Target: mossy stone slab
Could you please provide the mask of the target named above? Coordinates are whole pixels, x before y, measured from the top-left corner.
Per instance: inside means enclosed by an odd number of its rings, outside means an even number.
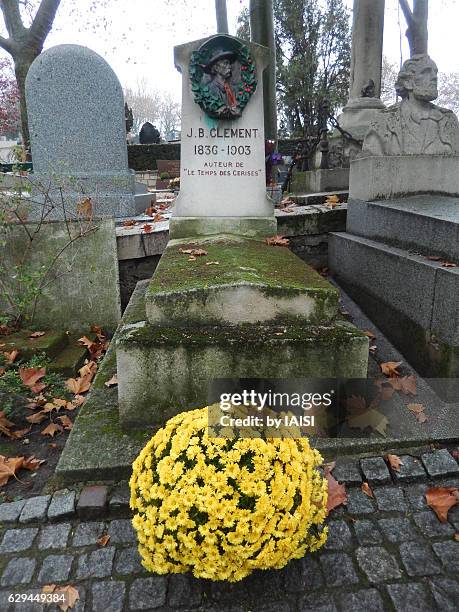
[[[212,325],[242,325],[247,323],[294,322],[318,324],[328,322],[336,316],[339,296],[336,289],[303,261],[286,248],[270,246],[263,241],[221,235],[216,237],[185,242],[175,240],[170,241],[150,283],[145,298],[147,320],[154,325],[168,325],[187,326],[195,324]],[[205,255],[197,256],[192,253],[205,251]]]
[[[68,337],[64,332],[51,330],[45,331],[44,335],[32,339],[31,335],[33,331],[25,329],[19,331],[2,338],[3,351],[10,351],[14,349],[19,350],[19,357],[26,360],[30,359],[33,355],[44,353],[50,358],[54,357],[64,350],[68,343]]]

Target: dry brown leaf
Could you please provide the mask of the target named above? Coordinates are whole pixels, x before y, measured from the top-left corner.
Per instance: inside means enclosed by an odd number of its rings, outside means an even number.
[[[73,427],[73,423],[69,417],[66,415],[62,415],[64,416],[57,417],[57,420],[60,421],[60,422],[65,430],[71,430]]]
[[[451,262],[445,261],[441,264],[441,267],[448,268],[456,268],[457,266],[457,264]]]
[[[366,495],[371,498],[374,498],[374,495],[372,490],[370,486],[367,482],[363,482],[361,486],[361,491]]]
[[[373,408],[369,408],[364,413],[351,416],[348,417],[347,422],[350,428],[353,428],[363,430],[369,428],[379,433],[383,436],[387,436],[387,427],[389,423],[388,419],[380,412]]]
[[[58,585],[52,584],[50,585],[46,585],[42,587],[42,593],[50,593],[58,595],[64,595],[64,601],[57,602],[58,607],[64,612],[67,612],[68,609],[73,608],[78,600],[80,599],[78,590],[71,585]]]
[[[413,375],[409,376],[406,376],[399,379],[401,387],[400,391],[406,395],[411,395],[415,396],[417,394],[416,379],[417,378]]]
[[[392,454],[388,454],[387,456],[386,454],[386,459],[393,470],[397,472],[400,472],[400,466],[404,464],[403,463],[400,458],[399,456]]]
[[[99,546],[104,547],[107,545],[110,540],[110,535],[108,534],[104,534],[96,540],[96,544]]]
[[[28,336],[31,338],[36,338],[44,336],[46,332],[42,331],[35,331]]]
[[[132,219],[131,220],[127,220],[123,221],[123,226],[127,228],[131,228],[137,225],[138,223],[138,222]]]
[[[219,265],[219,262],[217,261],[210,261],[205,263],[206,266],[213,265]]]
[[[93,210],[92,201],[90,197],[85,197],[82,201],[77,204],[77,213],[78,217],[84,217],[92,220],[93,214]]]
[[[30,457],[24,459],[22,467],[31,471],[36,471],[44,462],[45,464],[45,460],[38,459],[34,456],[30,456]]]
[[[182,254],[186,254],[194,257],[194,258],[207,255],[209,253],[203,249],[194,248],[190,249],[187,249],[179,248],[179,252]]]
[[[376,339],[376,336],[370,331],[366,330],[365,332],[364,330],[364,334],[372,341]]]
[[[76,395],[78,395],[87,392],[91,385],[92,377],[91,373],[86,376],[80,377],[76,379],[72,378],[68,379],[65,384],[70,391]]]
[[[397,368],[404,362],[401,361],[399,362],[389,362],[381,363],[380,366],[382,372],[387,376],[392,378],[393,377],[399,377],[400,375]]]
[[[26,417],[26,420],[31,423],[34,424],[40,423],[47,418],[47,413],[43,412],[45,411],[40,411]]]
[[[15,360],[19,354],[19,351],[15,349],[11,350],[13,351],[7,352],[3,352],[3,355],[6,357],[7,361],[8,364],[12,364]]]
[[[456,505],[459,501],[459,488],[453,487],[433,487],[426,491],[425,495],[427,503],[434,511],[441,523],[446,523],[449,509]]]
[[[45,429],[41,431],[41,435],[48,435],[52,437],[58,432],[59,432],[63,431],[63,427],[60,425],[56,423],[50,423]]]
[[[418,422],[422,424],[423,423],[427,421],[428,419],[424,412],[425,408],[423,404],[415,403],[411,403],[407,405],[408,410],[410,410],[415,416]]]
[[[46,375],[46,367],[38,368],[31,368],[19,368],[18,372],[21,379],[24,385],[29,387],[33,393],[40,393],[46,386],[46,384],[37,382]]]
[[[24,457],[6,457],[0,454],[0,487],[6,484],[11,476],[18,479],[16,474],[23,465],[24,461]]]
[[[110,387],[118,385],[118,381],[116,373],[115,375],[113,375],[111,379],[105,382],[105,386],[108,387]]]
[[[279,235],[274,236],[269,238],[266,238],[265,242],[270,246],[273,246],[288,247],[289,243],[289,239]]]
[[[30,427],[12,432],[12,437],[15,439],[20,439],[24,437],[25,435],[31,431],[32,427],[30,425]]]
[[[328,484],[327,509],[327,515],[335,508],[341,505],[347,505],[347,497],[346,488],[344,484],[339,484],[329,471],[325,471],[324,474]]]

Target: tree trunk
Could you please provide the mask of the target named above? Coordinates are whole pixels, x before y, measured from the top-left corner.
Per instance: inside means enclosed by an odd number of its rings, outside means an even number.
[[[30,157],[30,138],[26,100],[25,93],[25,82],[28,71],[33,61],[41,52],[41,48],[39,49],[33,50],[29,48],[21,48],[20,51],[13,55],[15,74],[19,93],[20,105],[21,129],[24,149],[26,149],[28,158]]]
[[[400,6],[403,12],[408,27],[406,34],[410,49],[410,56],[421,54],[427,54],[428,50],[428,0],[413,0],[413,9],[412,11],[407,0],[399,0]]]

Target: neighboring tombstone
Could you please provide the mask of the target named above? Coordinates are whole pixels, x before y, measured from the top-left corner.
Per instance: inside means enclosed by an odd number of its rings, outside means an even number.
[[[145,122],[142,126],[139,135],[139,144],[160,144],[160,133],[156,127],[149,122]]]
[[[203,235],[226,232],[250,235],[272,235],[276,228],[273,202],[266,196],[265,171],[265,149],[262,87],[257,86],[269,57],[267,49],[252,42],[249,47],[237,39],[226,35],[219,35],[206,39],[175,47],[175,63],[183,75],[182,84],[181,169],[180,193],[176,200],[170,226],[171,236]]]
[[[123,91],[117,77],[105,60],[92,50],[82,46],[65,44],[53,47],[40,54],[33,62],[28,72],[26,82],[26,95],[35,181],[55,188],[54,196],[58,195],[59,187],[72,206],[84,195],[92,197],[95,216],[129,216],[135,213],[135,173],[128,169]]]

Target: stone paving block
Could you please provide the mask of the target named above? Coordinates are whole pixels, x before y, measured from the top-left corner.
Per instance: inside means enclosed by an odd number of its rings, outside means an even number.
[[[46,518],[46,513],[51,497],[49,494],[44,496],[39,496],[30,498],[26,501],[19,518],[19,523],[38,522],[43,522]]]
[[[360,460],[360,465],[364,475],[364,479],[371,485],[378,485],[387,484],[391,482],[390,474],[386,464],[382,457],[372,457],[370,458],[365,458]]]
[[[379,487],[374,489],[374,493],[379,511],[380,510],[386,512],[390,511],[390,512],[394,511],[403,512],[407,510],[407,505],[405,501],[403,492],[401,489],[394,487]]]
[[[36,563],[35,559],[20,557],[22,558],[14,558],[9,561],[3,572],[0,582],[1,586],[10,586],[22,584],[28,584],[31,580],[35,569]]]
[[[152,577],[135,579],[131,586],[129,594],[129,605],[131,610],[147,610],[159,608],[165,604],[166,598],[166,579],[161,576],[156,576]]]
[[[427,484],[417,484],[404,487],[405,496],[413,510],[423,510],[428,507],[426,501],[425,497],[425,493],[429,487]]]
[[[4,553],[19,552],[27,549],[31,547],[38,532],[38,528],[27,528],[25,529],[11,529],[5,532],[0,548],[0,553]]]
[[[285,587],[288,592],[306,592],[322,588],[323,584],[323,579],[320,567],[318,561],[307,554],[303,559],[293,560],[287,565],[285,572]]]
[[[77,505],[77,513],[80,518],[85,519],[91,519],[98,518],[104,515],[107,503],[108,487],[103,485],[93,485],[89,486],[85,486],[82,490],[79,497]]]
[[[427,587],[425,585],[417,583],[409,583],[407,584],[396,584],[388,585],[387,590],[394,606],[396,612],[432,612],[432,608]]]
[[[141,564],[141,557],[136,547],[130,547],[118,551],[115,563],[115,574],[119,574],[123,575],[132,574],[144,573],[147,571]]]
[[[174,574],[169,577],[168,586],[168,602],[169,606],[178,607],[185,606],[190,607],[200,605],[202,598],[202,583],[191,575],[179,574]]]
[[[130,494],[130,490],[128,484],[122,483],[124,484],[119,485],[111,492],[109,500],[109,506],[110,510],[120,510],[129,508]]]
[[[112,568],[115,551],[115,547],[111,546],[93,551],[93,552],[81,555],[78,559],[78,564],[76,574],[76,579],[91,578],[103,578],[110,576]]]
[[[96,540],[102,535],[105,529],[105,522],[89,522],[87,523],[80,523],[76,528],[72,541],[72,545],[77,547],[81,546],[94,545],[96,544]]]
[[[344,550],[352,548],[352,536],[348,526],[344,520],[336,520],[328,522],[328,536],[324,548],[330,550]]]
[[[336,612],[337,609],[332,598],[330,594],[316,593],[318,594],[307,594],[304,598],[300,600],[298,610],[301,612]]]
[[[49,555],[44,560],[38,576],[38,582],[41,584],[49,584],[66,581],[69,577],[74,556],[70,555]]]
[[[338,459],[335,467],[332,471],[332,475],[338,482],[347,484],[348,485],[358,485],[362,483],[362,476],[357,462],[347,459]]]
[[[55,492],[52,497],[50,505],[48,509],[48,518],[51,520],[59,520],[71,517],[75,514],[75,505],[76,493],[67,489],[63,489]]]
[[[362,519],[355,521],[354,528],[356,535],[357,539],[360,545],[370,545],[374,544],[381,543],[383,539],[380,531],[375,523],[371,521]]]
[[[447,571],[451,573],[459,573],[459,542],[458,542],[451,540],[453,541],[439,542],[432,544],[434,550],[436,554]]]
[[[436,559],[429,545],[421,542],[405,542],[400,545],[400,555],[404,566],[409,576],[426,576],[438,574],[441,572],[441,568],[440,564]]]
[[[348,512],[352,514],[371,514],[375,512],[375,505],[374,501],[365,494],[359,489],[350,489],[348,492],[348,502],[346,507]]]
[[[59,548],[66,549],[68,538],[71,527],[71,523],[63,523],[56,525],[49,525],[42,527],[38,544],[38,548],[41,550],[52,548]]]
[[[400,466],[400,471],[392,470],[393,477],[396,481],[409,482],[413,482],[427,478],[426,477],[426,472],[420,460],[410,455],[401,455],[400,458],[402,462]]]
[[[406,518],[395,518],[391,517],[386,519],[379,519],[378,523],[387,540],[392,543],[402,542],[411,540],[418,539],[419,535],[413,524]]]
[[[344,593],[338,596],[337,595],[338,604],[344,610],[348,610],[354,612],[384,612],[384,605],[378,590],[371,588],[360,590],[354,593]]]
[[[453,526],[454,526],[455,530],[459,532],[459,505],[456,505],[456,506],[450,509],[448,513],[448,519]]]
[[[115,612],[122,612],[124,608],[124,603],[126,587],[123,581],[104,581],[102,582],[95,582],[92,586],[92,607],[94,611]]]
[[[332,587],[338,587],[353,584],[357,584],[359,580],[354,568],[351,557],[349,555],[342,553],[325,553],[320,556],[320,561],[327,586]]]
[[[21,500],[13,502],[5,503],[0,504],[0,523],[10,523],[18,521],[20,515],[26,500]]]
[[[444,612],[456,612],[459,608],[459,581],[450,578],[440,577],[429,579],[429,584],[431,592],[438,609]]]
[[[280,612],[278,611],[287,612],[293,612],[292,608],[288,602],[284,600],[280,600],[282,601],[264,602],[259,604],[252,607],[253,612]]]
[[[419,512],[413,514],[413,520],[424,535],[429,538],[433,537],[442,536],[454,535],[455,531],[452,526],[447,523],[441,523],[433,511],[429,510],[427,511]]]
[[[133,527],[130,519],[120,519],[111,521],[108,526],[108,533],[110,536],[110,543],[137,543],[137,538],[136,533]]]
[[[361,569],[366,575],[370,583],[376,584],[401,577],[401,573],[396,560],[386,549],[380,546],[374,546],[370,547],[361,547],[356,550],[356,558]]]
[[[459,474],[459,466],[456,461],[446,449],[441,449],[430,453],[426,453],[421,456],[422,462],[430,477],[446,476],[455,474]]]
[[[49,612],[49,608],[40,603],[27,601],[14,603],[8,602],[8,597],[13,594],[18,594],[26,596],[24,597],[31,596],[40,595],[41,589],[38,588],[34,589],[26,588],[23,586],[19,588],[10,588],[4,591],[0,591],[0,610],[3,612],[44,612]]]

